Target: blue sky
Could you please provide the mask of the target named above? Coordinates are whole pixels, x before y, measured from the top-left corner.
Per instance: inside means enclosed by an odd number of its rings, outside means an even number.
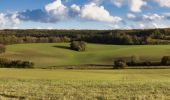
[[[0,29],[137,29],[158,28],[170,28],[170,0],[0,0]]]

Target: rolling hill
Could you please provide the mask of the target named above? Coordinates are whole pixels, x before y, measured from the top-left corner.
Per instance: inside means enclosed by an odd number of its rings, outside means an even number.
[[[170,46],[168,45],[119,45],[110,45],[92,44],[88,44],[87,47],[87,51],[85,52],[80,52],[74,51],[69,49],[69,44],[67,43],[45,43],[47,44],[41,43],[37,43],[39,44],[21,44],[9,45],[7,46],[7,50],[5,54],[1,55],[1,57],[6,57],[12,59],[28,60],[34,62],[36,67],[47,67],[52,66],[69,65],[73,65],[92,64],[112,64],[114,59],[118,57],[122,57],[133,56],[133,55],[138,56],[143,60],[152,60],[156,61],[160,60],[162,56],[164,56],[168,54],[170,54]]]

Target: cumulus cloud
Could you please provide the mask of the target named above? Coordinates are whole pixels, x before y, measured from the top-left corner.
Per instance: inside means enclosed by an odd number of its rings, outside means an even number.
[[[45,23],[55,23],[62,20],[66,19],[69,15],[69,11],[67,6],[66,8],[66,6],[62,4],[61,0],[54,0],[53,2],[46,5],[45,5],[44,9],[27,10],[21,12],[17,12],[19,13],[18,17],[23,21],[33,21]]]
[[[0,13],[0,24],[3,26],[6,22],[5,15],[2,13]]]
[[[74,17],[78,16],[81,11],[81,9],[79,5],[74,4],[72,5],[71,6],[69,12],[69,16]]]
[[[112,3],[116,6],[120,8],[123,4],[124,2],[124,0],[110,0],[111,2]]]
[[[164,13],[163,15],[166,19],[170,20],[170,13]]]
[[[157,13],[152,14],[150,13],[140,13],[138,12],[142,12],[142,8],[149,6],[151,7],[150,2],[158,3],[161,7],[170,7],[170,1],[168,0],[88,0],[86,4],[82,5],[73,4],[69,6],[64,5],[61,0],[54,0],[54,1],[44,6],[44,9],[27,10],[9,14],[4,13],[0,13],[0,28],[8,26],[15,27],[17,27],[14,25],[20,24],[22,20],[23,21],[29,21],[47,23],[56,23],[59,21],[67,20],[72,18],[73,19],[78,17],[79,21],[82,20],[86,20],[104,22],[114,28],[114,29],[127,27],[132,28],[150,28],[165,27],[169,26],[161,23],[158,23],[159,21],[170,20],[170,13],[157,14]],[[127,18],[128,19],[124,20],[120,17],[115,15],[111,15],[111,13],[101,4],[108,4],[103,2],[106,1],[113,4],[114,5],[119,8],[123,6],[128,7],[126,8],[130,10],[127,13]],[[128,27],[128,23],[127,26],[125,24],[129,22],[129,21],[133,23],[135,24]],[[124,22],[125,20],[125,23],[118,24],[120,23],[118,22]]]
[[[82,9],[80,14],[81,18],[82,18],[90,20],[98,21],[105,22],[113,23],[117,23],[123,20],[119,17],[115,16],[111,16],[109,12],[102,6],[98,6],[94,3],[89,3],[91,4],[86,4]]]
[[[128,19],[136,19],[136,16],[134,14],[130,13],[128,13],[127,16]]]
[[[131,10],[133,12],[141,12],[141,10],[142,6],[146,6],[147,4],[148,3],[142,0],[129,0],[130,11]]]
[[[75,12],[80,12],[80,6],[79,6],[75,4],[74,3],[71,7],[71,9]]]
[[[170,0],[153,0],[153,1],[158,3],[161,7],[170,7]]]
[[[147,6],[147,1],[145,0],[110,0],[111,3],[115,5],[115,6],[120,8],[121,7],[124,5],[128,6],[129,10],[132,12],[141,12],[142,11],[142,7],[145,6]]]
[[[20,19],[18,18],[17,17],[18,14],[16,13],[8,14],[0,13],[0,28],[3,28],[14,27],[18,24],[20,24]]]
[[[50,3],[45,6],[45,9],[47,13],[54,17],[56,17],[56,19],[62,19],[66,17],[67,17],[68,11],[67,7],[66,6],[62,4],[61,0],[55,0],[54,2]]]

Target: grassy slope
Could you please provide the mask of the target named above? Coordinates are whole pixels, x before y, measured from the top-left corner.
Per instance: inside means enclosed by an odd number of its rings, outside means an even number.
[[[53,70],[31,69],[28,70],[24,69],[0,69],[0,99],[7,99],[12,98],[10,99],[22,98],[34,100],[41,99],[48,100],[52,99],[55,100],[59,99],[60,100],[114,100],[112,99],[119,100],[162,100],[170,98],[170,69],[164,69],[158,70],[154,69],[128,70]]]
[[[88,44],[88,50],[85,52],[78,52],[71,50],[68,49],[69,45],[64,43],[43,44],[39,43],[41,44],[21,44],[11,45],[7,46],[7,51],[3,56],[16,59],[29,60],[35,62],[36,66],[39,67],[49,66],[66,65],[85,64],[112,64],[113,60],[115,57],[124,56],[129,56],[136,55],[140,56],[145,59],[150,59],[159,60],[160,58],[161,57],[165,55],[170,54],[170,46],[168,45],[155,45],[134,46],[130,46],[110,45],[106,45],[92,44]],[[150,58],[145,58],[148,57]]]

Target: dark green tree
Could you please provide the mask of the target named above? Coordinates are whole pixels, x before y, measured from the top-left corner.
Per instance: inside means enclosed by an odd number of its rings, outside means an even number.
[[[70,45],[70,47],[72,50],[81,51],[86,51],[86,42],[82,41],[72,41]]]
[[[164,56],[163,58],[162,56],[161,63],[163,65],[169,65],[170,63],[170,56]]]
[[[120,60],[116,60],[115,59],[113,68],[116,69],[125,69],[123,68],[127,67],[127,65],[126,61],[122,60],[118,59]]]

